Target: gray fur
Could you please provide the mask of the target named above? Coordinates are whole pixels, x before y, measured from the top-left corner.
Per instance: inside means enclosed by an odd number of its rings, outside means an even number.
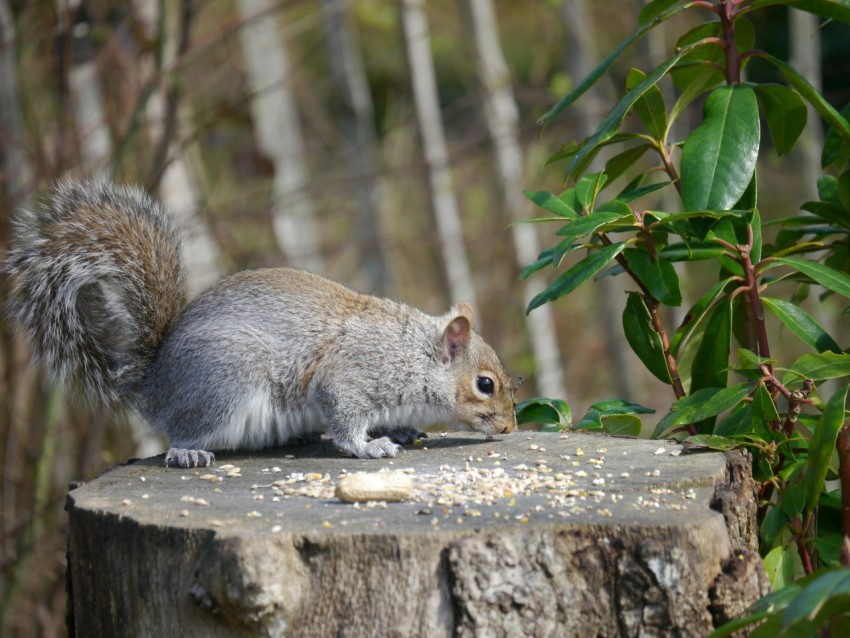
[[[241,272],[219,282],[183,308],[184,270],[179,258],[181,242],[170,217],[140,189],[115,187],[102,179],[58,184],[51,199],[36,211],[22,211],[17,220],[16,246],[9,254],[7,269],[13,281],[9,316],[23,327],[37,357],[59,376],[80,384],[89,395],[109,403],[120,401],[139,412],[152,427],[168,436],[173,446],[166,461],[183,467],[210,464],[215,457],[205,449],[257,450],[328,432],[342,451],[357,457],[395,456],[401,449],[397,442],[410,442],[421,434],[414,426],[438,422],[459,422],[486,433],[508,431],[516,427],[510,385],[495,352],[469,329],[471,308],[461,306],[438,318],[390,300],[360,295],[316,275],[283,268]],[[498,380],[498,396],[477,396],[473,386],[482,370]]]

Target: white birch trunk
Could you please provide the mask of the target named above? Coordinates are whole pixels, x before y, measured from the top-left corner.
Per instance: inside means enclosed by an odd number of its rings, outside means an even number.
[[[15,61],[15,31],[13,17],[7,0],[0,0],[0,144],[3,163],[3,181],[2,188],[10,209],[26,204],[34,185],[33,172],[24,150],[27,139],[22,116],[16,82],[17,71]]]
[[[324,261],[320,252],[319,231],[315,222],[313,205],[309,193],[309,180],[303,142],[295,100],[289,85],[290,66],[282,34],[277,26],[277,14],[272,12],[273,0],[237,0],[237,5],[243,24],[239,32],[249,80],[253,95],[251,106],[257,144],[261,151],[271,159],[275,167],[273,213],[273,225],[278,242],[286,258],[293,266],[318,273],[324,272]],[[262,18],[251,20],[255,15],[261,13]]]
[[[813,14],[791,8],[789,12],[790,31],[791,65],[804,76],[815,89],[820,92],[822,88],[820,22],[819,18]],[[801,164],[806,199],[817,199],[816,183],[822,172],[820,168],[820,155],[823,144],[823,136],[820,117],[813,107],[807,103],[808,115],[806,127],[798,142],[797,146]]]
[[[159,197],[164,206],[175,216],[184,232],[183,254],[188,270],[187,284],[191,296],[205,289],[221,277],[220,251],[211,231],[200,213],[198,202],[200,201],[199,188],[188,157],[182,153],[175,139],[168,143],[165,166],[159,185]],[[175,33],[179,31],[175,3],[162,3],[157,0],[135,0],[137,14],[143,23],[150,38],[157,38],[160,8],[167,12],[162,21],[164,33],[158,35],[165,38],[162,60],[163,66],[169,66],[177,56]],[[151,95],[146,106],[146,116],[150,137],[156,141],[164,134],[164,120],[166,116],[166,88],[164,84]],[[155,72],[153,61],[149,56],[142,64],[144,75],[150,75]],[[178,139],[186,138],[183,122],[187,119],[178,113]]]
[[[451,173],[439,106],[434,66],[430,48],[429,31],[423,8],[424,0],[401,0],[401,14],[416,110],[428,173],[433,206],[452,302],[467,301],[476,307],[476,295],[463,238],[462,228],[458,206],[453,190]]]
[[[81,0],[57,0],[57,11],[66,33],[71,40],[71,53],[67,79],[71,105],[80,147],[80,153],[84,170],[93,173],[104,170],[109,160],[112,150],[112,138],[107,124],[98,72],[94,62],[91,58],[79,59],[78,49],[82,49],[89,37],[89,23],[74,23],[73,20]]]
[[[634,366],[629,347],[624,337],[621,320],[622,308],[615,300],[624,298],[623,291],[628,282],[610,277],[606,277],[597,281],[594,287],[596,320],[604,336],[606,353],[610,362],[611,377],[616,393],[623,398],[632,398],[635,392],[632,370]],[[567,31],[566,37],[565,65],[574,85],[584,78],[595,66],[597,56],[594,45],[592,24],[584,0],[563,0],[561,7],[561,16]],[[604,78],[587,92],[572,108],[571,112],[576,124],[576,137],[580,139],[590,135],[607,110],[600,102],[612,103],[614,91],[610,81]]]
[[[524,160],[519,140],[518,111],[511,87],[510,76],[499,41],[498,28],[492,0],[466,0],[478,57],[479,73],[484,92],[484,110],[489,131],[494,144],[503,191],[504,205],[514,223],[528,219],[530,206],[523,194]],[[536,364],[536,381],[540,394],[551,397],[565,397],[564,374],[552,309],[547,304],[533,311],[526,319],[529,337]],[[535,229],[531,224],[516,224],[511,227],[517,261],[521,268],[537,259],[541,247]],[[523,287],[523,295],[526,306],[545,287],[542,278],[531,278]]]
[[[360,251],[362,268],[368,291],[381,296],[388,294],[388,273],[382,249],[378,219],[379,204],[377,178],[379,171],[373,120],[374,110],[361,55],[356,31],[347,13],[345,0],[322,0],[325,28],[325,36],[334,82],[341,104],[337,117],[343,133],[345,147],[344,151],[349,169],[351,189],[356,203],[356,239]]]

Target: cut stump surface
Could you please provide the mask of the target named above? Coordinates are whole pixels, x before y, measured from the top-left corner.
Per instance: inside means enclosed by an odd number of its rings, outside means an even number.
[[[160,456],[117,467],[69,492],[69,630],[76,636],[506,636],[701,636],[747,609],[769,586],[756,550],[755,502],[747,459],[738,452],[679,455],[681,447],[673,443],[581,434],[519,432],[489,441],[467,433],[435,434],[396,459],[364,460],[341,457],[328,441],[256,454],[220,454],[216,467],[193,470],[166,469]],[[333,493],[343,473],[401,471],[413,480],[412,494],[404,502],[344,504]]]

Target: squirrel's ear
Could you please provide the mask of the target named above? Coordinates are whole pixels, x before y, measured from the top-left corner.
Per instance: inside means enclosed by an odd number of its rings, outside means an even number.
[[[471,338],[473,313],[472,307],[467,302],[461,302],[454,307],[449,316],[454,315],[450,320],[443,333],[443,343],[445,347],[444,363],[455,359],[458,354],[467,346]]]

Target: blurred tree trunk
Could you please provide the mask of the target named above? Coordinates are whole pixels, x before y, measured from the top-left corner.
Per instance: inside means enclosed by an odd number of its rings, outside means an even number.
[[[34,186],[34,176],[25,150],[27,140],[17,87],[16,52],[16,44],[15,27],[11,10],[6,0],[0,0],[0,155],[2,155],[3,179],[0,185],[4,204],[3,209],[9,212],[22,205],[26,205]],[[4,236],[2,240],[4,245],[8,238]]]
[[[596,282],[595,299],[596,316],[604,337],[606,350],[610,363],[611,378],[617,395],[624,398],[634,398],[634,388],[631,359],[628,355],[631,351],[624,338],[621,322],[622,309],[623,283],[612,277],[603,277]],[[561,5],[561,14],[567,33],[565,40],[565,65],[573,85],[578,83],[595,68],[597,56],[594,43],[594,28],[584,0],[564,0]],[[574,119],[577,140],[591,135],[607,110],[601,105],[603,101],[612,104],[613,88],[608,84],[601,82],[591,89],[570,108]]]
[[[498,26],[492,0],[466,0],[465,4],[470,21],[477,51],[479,75],[483,89],[484,111],[490,135],[495,148],[504,206],[512,222],[519,222],[529,218],[529,201],[523,196],[524,160],[519,140],[518,121],[518,109],[512,92],[510,76],[499,40]],[[555,325],[551,305],[544,305],[527,316],[526,323],[536,365],[536,384],[540,394],[551,397],[566,397],[563,370]],[[535,261],[541,251],[535,227],[530,224],[516,224],[511,227],[517,262],[521,268]],[[523,297],[526,305],[545,288],[542,278],[533,278],[523,285]]]
[[[822,92],[820,20],[816,15],[794,9],[789,9],[789,37],[791,53],[790,64],[803,75],[818,92]],[[823,143],[823,136],[821,119],[813,107],[807,103],[808,117],[806,126],[797,146],[802,175],[804,192],[806,199],[817,199],[817,181],[822,173],[820,166],[820,156]]]
[[[416,110],[431,192],[431,201],[436,220],[452,302],[467,301],[477,307],[475,290],[463,238],[463,232],[457,203],[452,184],[452,177],[441,118],[435,73],[430,47],[429,29],[423,8],[424,0],[401,0],[401,15]]]
[[[254,124],[257,147],[273,161],[275,169],[272,210],[274,228],[278,242],[287,260],[295,267],[318,273],[324,272],[324,261],[320,251],[319,232],[314,216],[314,210],[309,191],[308,170],[296,104],[289,83],[291,72],[283,36],[277,26],[277,13],[273,12],[273,0],[238,0],[236,4],[243,24],[239,31],[249,82],[252,92],[251,108]]]
[[[190,294],[199,293],[221,277],[219,248],[210,229],[201,214],[199,189],[188,157],[179,142],[189,137],[183,124],[187,120],[185,108],[180,104],[179,79],[172,75],[166,75],[161,86],[152,93],[146,105],[146,116],[149,134],[154,146],[154,159],[147,186],[158,193],[163,204],[178,220],[184,231],[183,256],[188,269],[188,286]],[[142,61],[142,73],[149,78],[161,72],[187,52],[193,4],[190,0],[182,0],[179,4],[152,0],[135,0],[135,10],[148,36],[156,48],[156,54]]]
[[[83,169],[91,174],[104,170],[112,152],[112,140],[105,113],[99,75],[94,59],[94,45],[90,37],[91,25],[86,15],[80,12],[81,0],[56,0],[61,32],[70,40],[69,49],[70,57],[67,70],[67,81]]]
[[[26,565],[28,552],[21,551],[20,513],[17,507],[19,486],[23,488],[25,481],[19,474],[20,467],[14,460],[27,453],[19,447],[19,432],[26,432],[25,424],[18,420],[15,400],[18,395],[20,372],[16,363],[13,331],[6,321],[0,321],[0,343],[3,365],[3,394],[0,398],[0,458],[2,462],[0,498],[0,539],[0,561],[3,565],[0,589],[0,634],[5,635],[11,624],[11,617]],[[7,0],[0,0],[0,157],[2,161],[2,180],[0,188],[2,243],[4,247],[8,244],[10,229],[9,219],[13,210],[19,206],[27,204],[33,187],[33,173],[25,153],[26,136],[17,87],[16,53],[17,47],[16,29],[12,12]],[[6,302],[6,276],[0,274],[2,290],[1,304]]]
[[[356,237],[367,287],[371,293],[383,296],[388,294],[388,274],[382,248],[378,218],[379,205],[376,180],[379,170],[375,146],[374,109],[360,50],[356,29],[352,24],[344,0],[322,0],[326,41],[339,107],[337,118],[343,133],[346,159],[349,169],[351,187],[357,207]]]

